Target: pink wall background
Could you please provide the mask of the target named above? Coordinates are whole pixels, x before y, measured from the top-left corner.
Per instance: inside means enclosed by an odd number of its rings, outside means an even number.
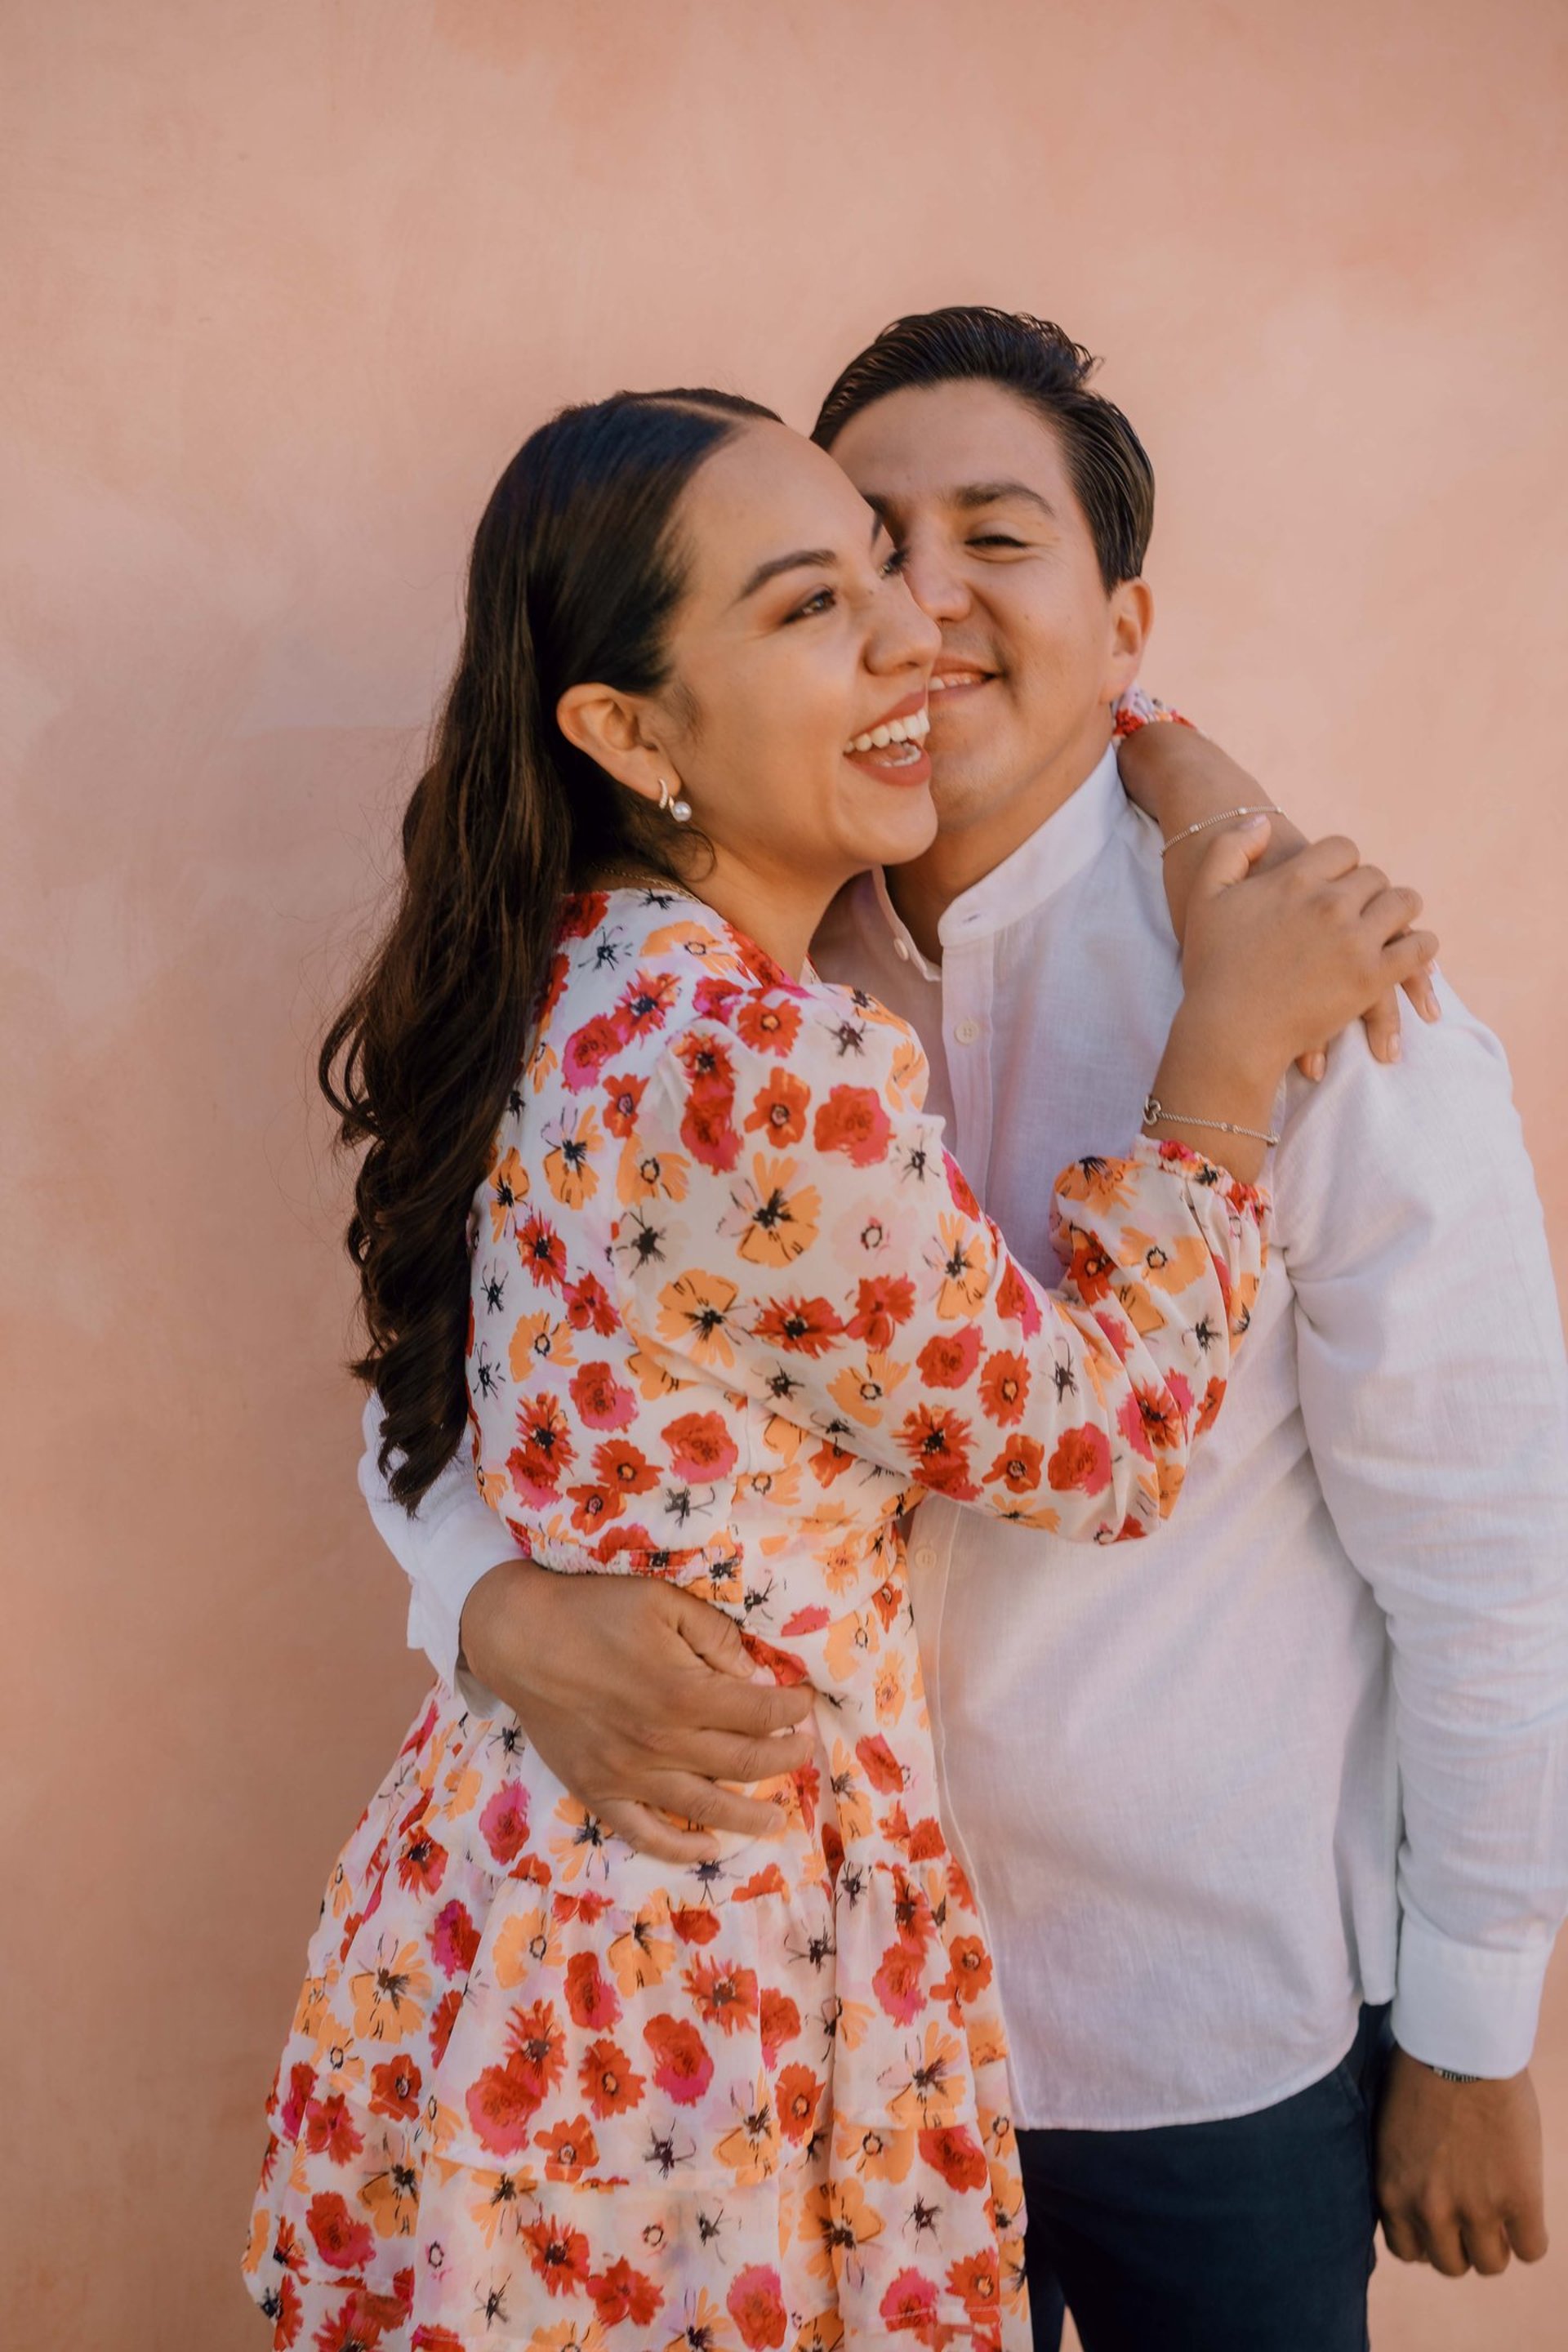
[[[118,2352],[245,2352],[261,2340],[235,2276],[267,2085],[325,1870],[414,1705],[421,1676],[401,1648],[402,1583],[358,1507],[341,1196],[306,1068],[314,1033],[351,955],[454,637],[458,567],[494,473],[552,404],[627,383],[711,379],[752,390],[803,423],[838,362],[897,311],[974,297],[1043,310],[1111,358],[1103,381],[1145,430],[1162,479],[1153,683],[1200,715],[1310,821],[1344,824],[1428,890],[1453,979],[1506,1037],[1560,1252],[1568,1260],[1568,1116],[1563,1102],[1562,729],[1549,715],[1563,617],[1564,17],[1545,0],[1055,5],[573,0],[210,0],[6,9],[0,191],[6,251],[0,739],[7,798],[0,896],[6,1109],[0,1139],[5,1524],[6,2109],[0,2297],[12,2341]],[[1541,2063],[1563,2250],[1543,2272],[1454,2286],[1385,2264],[1377,2290],[1381,2352],[1545,2352],[1568,2278],[1568,1976],[1558,1968]]]

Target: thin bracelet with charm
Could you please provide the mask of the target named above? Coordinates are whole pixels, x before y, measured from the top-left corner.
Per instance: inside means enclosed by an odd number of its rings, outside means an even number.
[[[1284,814],[1282,810],[1271,803],[1254,807],[1238,807],[1215,814],[1196,822],[1177,834],[1163,845],[1162,856],[1166,856],[1177,845],[1200,833],[1215,825],[1252,816]]]
[[[1261,1141],[1271,1149],[1281,1140],[1279,1135],[1222,1120],[1194,1117],[1167,1108],[1151,1093],[1144,1102],[1142,1116],[1143,1124],[1177,1123]]]

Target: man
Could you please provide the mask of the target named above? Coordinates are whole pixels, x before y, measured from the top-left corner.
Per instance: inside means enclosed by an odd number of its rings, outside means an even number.
[[[1449,995],[1439,1027],[1415,1027],[1397,1066],[1377,1069],[1359,1033],[1339,1041],[1321,1085],[1290,1081],[1276,1170],[1277,1242],[1238,1378],[1177,1524],[1068,1576],[1052,1538],[927,1501],[913,1524],[910,1579],[952,1837],[986,1913],[1009,2026],[1038,2344],[1058,2340],[1063,2291],[1089,2352],[1362,2352],[1375,2195],[1395,2254],[1489,2272],[1544,2252],[1539,2125],[1527,2070],[1545,1964],[1568,1898],[1568,1496],[1563,1349],[1534,1191],[1498,1045]],[[1120,792],[1110,704],[1137,667],[1152,610],[1141,572],[1153,509],[1149,462],[1123,416],[1087,387],[1088,356],[1041,321],[964,308],[898,322],[854,362],[829,394],[816,432],[890,527],[913,594],[944,631],[931,703],[939,839],[913,866],[864,877],[835,906],[816,949],[821,969],[873,991],[920,1032],[959,1162],[1023,1256],[1049,1281],[1048,1178],[1058,1165],[1138,1125],[1142,1091],[1181,987],[1157,833]],[[580,1797],[664,1853],[697,1853],[651,1807],[720,1827],[756,1825],[751,1800],[716,1788],[805,1757],[806,1696],[755,1689],[730,1621],[657,1584],[553,1578],[512,1560],[459,1463],[409,1523],[374,1472],[375,1401],[362,1477],[381,1528],[416,1580],[412,1626],[443,1674],[481,1675]],[[1372,2117],[1390,2014],[1394,2043],[1373,2149]]]

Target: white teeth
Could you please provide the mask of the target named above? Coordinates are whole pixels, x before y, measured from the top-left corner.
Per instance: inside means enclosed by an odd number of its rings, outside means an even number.
[[[930,732],[930,712],[923,707],[907,719],[889,721],[858,736],[847,747],[847,751],[858,752],[885,748],[891,744],[918,743]]]
[[[984,674],[974,672],[963,672],[932,677],[930,682],[930,692],[936,693],[947,690],[951,687],[963,686],[983,682]]]

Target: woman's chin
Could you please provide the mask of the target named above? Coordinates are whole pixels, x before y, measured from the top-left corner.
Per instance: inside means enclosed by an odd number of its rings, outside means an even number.
[[[897,805],[877,812],[877,821],[859,829],[865,843],[865,863],[869,866],[889,866],[906,863],[928,850],[939,829],[929,781],[921,785],[901,787]]]

